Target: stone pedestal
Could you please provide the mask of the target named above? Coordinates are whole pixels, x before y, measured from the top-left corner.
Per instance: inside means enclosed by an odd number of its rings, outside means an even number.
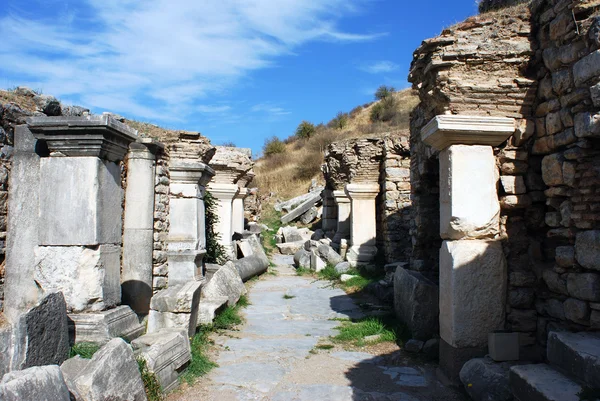
[[[232,233],[243,233],[244,229],[245,222],[244,207],[244,200],[248,194],[248,189],[244,187],[240,187],[238,192],[235,196],[232,203]]]
[[[130,341],[138,337],[144,333],[145,327],[139,323],[139,319],[130,307],[122,305],[104,312],[93,313],[69,314],[69,334],[71,343],[93,343],[102,345],[117,337],[124,338]]]
[[[323,204],[322,223],[322,228],[325,233],[331,232],[335,232],[337,228],[338,216],[338,210],[332,190],[326,189],[322,193]]]
[[[491,117],[467,116],[444,116],[435,118],[423,128],[421,135],[424,142],[440,152],[440,236],[445,240],[440,251],[439,284],[440,294],[439,298],[440,348],[440,366],[445,376],[456,383],[461,368],[467,360],[487,353],[488,333],[504,328],[507,279],[506,262],[501,243],[497,239],[499,232],[499,218],[500,210],[496,186],[499,177],[492,148],[501,144],[515,131],[514,119]]]
[[[136,139],[137,132],[107,115],[82,117],[35,117],[30,120],[29,127],[35,138],[46,143],[51,156],[40,158],[40,182],[39,203],[39,241],[35,253],[35,272],[33,277],[44,292],[62,291],[65,295],[68,311],[73,312],[84,312],[104,310],[119,305],[121,298],[120,277],[120,252],[122,225],[122,206],[123,194],[119,161],[123,159],[130,143]]]
[[[217,231],[220,236],[219,243],[223,246],[230,257],[230,259],[234,259],[234,249],[232,243],[232,218],[233,200],[239,190],[238,186],[236,184],[214,183],[210,183],[208,189],[217,201],[216,210],[219,220],[217,227]]]
[[[127,185],[126,189],[123,242],[123,255],[121,276],[122,302],[131,306],[134,311],[139,314],[147,314],[152,295],[153,275],[152,269],[153,263],[154,199],[156,153],[163,145],[151,139],[145,138],[131,144],[127,161]]]
[[[350,199],[344,191],[333,191],[333,195],[337,208],[337,225],[336,232],[332,241],[334,248],[339,249],[342,239],[350,239],[351,211],[351,206]]]
[[[205,233],[205,209],[203,197],[206,184],[214,176],[214,171],[208,166],[195,160],[183,159],[172,159],[170,163],[170,223],[167,244],[167,255],[169,270],[169,285],[185,284],[190,281],[202,279],[202,259],[205,253],[206,238]]]
[[[348,196],[351,200],[351,215],[350,248],[347,253],[346,257],[348,261],[353,266],[368,264],[374,259],[377,252],[376,243],[376,210],[375,199],[379,191],[379,184],[348,184],[345,189]]]

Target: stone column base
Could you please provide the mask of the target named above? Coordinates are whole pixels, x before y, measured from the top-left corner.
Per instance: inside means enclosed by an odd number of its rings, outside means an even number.
[[[355,267],[361,265],[367,265],[371,263],[374,259],[377,253],[377,248],[374,246],[363,246],[357,247],[353,246],[347,251],[346,258],[351,266]]]
[[[192,337],[196,331],[200,298],[203,281],[192,281],[182,285],[178,285],[172,286],[155,294],[151,301],[151,309],[148,318],[147,333],[154,333],[165,328],[182,328],[186,330],[189,337]]]
[[[439,362],[440,370],[444,377],[453,385],[462,386],[459,375],[460,371],[465,363],[471,359],[485,356],[488,350],[487,346],[459,348],[454,347],[442,339],[440,339],[439,354]]]
[[[203,279],[202,264],[202,260],[207,250],[179,249],[171,249],[167,251],[167,256],[169,271],[169,285],[175,285],[184,284],[193,281],[199,281]]]
[[[108,342],[113,338],[119,337],[124,338],[130,341],[142,335],[145,330],[144,326],[140,324],[138,317],[129,306],[122,305],[107,311],[92,313],[85,313],[69,314],[69,333],[71,343],[77,343],[88,342],[102,345]]]

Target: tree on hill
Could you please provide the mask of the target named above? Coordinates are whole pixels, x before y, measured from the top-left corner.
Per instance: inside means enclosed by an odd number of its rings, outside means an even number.
[[[286,149],[285,143],[281,141],[278,137],[274,136],[266,139],[263,148],[263,153],[265,157],[269,157],[269,156],[277,154],[284,153]]]
[[[316,132],[316,128],[315,125],[307,121],[302,121],[297,128],[296,131],[295,135],[299,138],[304,139],[310,139],[310,137]]]
[[[391,86],[381,85],[377,90],[375,93],[375,98],[378,100],[384,100],[392,96],[392,95],[395,91],[395,88]]]

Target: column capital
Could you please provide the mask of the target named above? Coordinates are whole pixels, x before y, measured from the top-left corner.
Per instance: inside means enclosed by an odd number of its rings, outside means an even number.
[[[128,159],[141,159],[154,160],[158,152],[164,149],[164,144],[151,138],[138,138],[138,140],[130,144],[129,148]]]
[[[172,183],[177,183],[196,184],[202,186],[206,186],[207,184],[215,174],[214,170],[209,166],[195,159],[171,159],[169,164],[170,178]]]
[[[247,196],[249,192],[249,189],[245,187],[241,187],[235,196],[235,199],[245,199]]]
[[[235,184],[231,184],[215,183],[211,182],[207,187],[209,192],[216,198],[222,200],[232,200],[236,195],[239,191],[239,187]]]
[[[347,203],[349,204],[351,202],[349,197],[348,196],[345,191],[341,190],[336,190],[332,192],[336,203],[338,204],[343,203]]]
[[[431,120],[421,131],[421,137],[422,141],[436,150],[440,151],[452,145],[458,144],[469,145],[479,145],[498,146],[508,139],[515,131],[515,118],[480,116],[458,115],[438,115]]]
[[[374,199],[378,195],[380,188],[378,184],[363,183],[365,184],[346,184],[345,191],[349,198],[353,200],[362,199]]]
[[[95,116],[71,117],[60,116],[56,117],[30,117],[27,121],[29,128],[36,139],[45,141],[52,156],[57,155],[69,157],[96,157],[114,162],[122,160],[129,149],[129,145],[137,139],[137,131],[108,115]]]

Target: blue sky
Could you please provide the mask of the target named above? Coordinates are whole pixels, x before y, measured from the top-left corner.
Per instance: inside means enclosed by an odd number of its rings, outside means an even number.
[[[438,35],[443,28],[476,13],[475,0],[442,1],[438,0],[405,1],[401,0],[53,0],[2,0],[0,6],[0,88],[25,85],[55,96],[64,102],[88,107],[97,113],[108,111],[171,128],[202,132],[216,144],[228,142],[260,152],[265,139],[275,135],[283,139],[292,134],[300,121],[327,122],[339,111],[349,111],[356,106],[372,101],[375,89],[382,84],[403,88],[408,87],[406,79],[413,52],[423,39]]]

